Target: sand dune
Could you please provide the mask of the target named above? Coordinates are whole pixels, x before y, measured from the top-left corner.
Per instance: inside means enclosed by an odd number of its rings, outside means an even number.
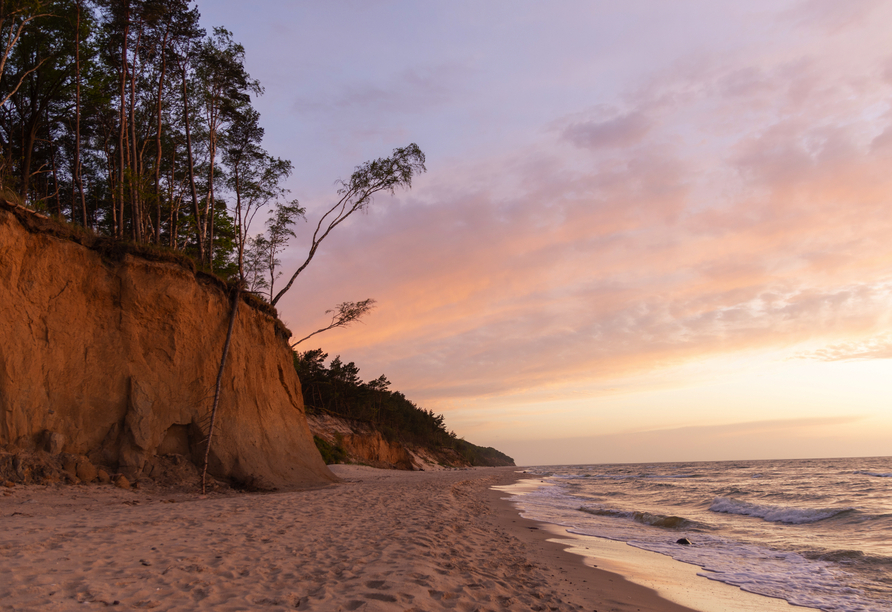
[[[548,535],[522,519],[488,487],[517,479],[513,469],[495,468],[462,471],[404,472],[337,466],[343,483],[313,490],[267,494],[227,494],[200,499],[184,493],[126,491],[107,486],[14,487],[0,495],[0,576],[0,610],[81,610],[99,608],[174,610],[420,610],[493,610],[680,611],[686,609],[659,599],[651,592],[611,574],[585,567],[579,558],[546,541]]]

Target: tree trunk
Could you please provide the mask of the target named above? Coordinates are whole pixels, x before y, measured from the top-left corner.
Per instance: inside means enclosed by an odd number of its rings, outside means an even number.
[[[55,192],[56,216],[60,218],[62,217],[61,201],[60,196],[60,192],[57,172],[56,155],[56,147],[53,147],[52,157],[51,155],[52,163],[52,167],[53,185]]]
[[[244,282],[244,245],[246,232],[243,232],[242,207],[241,204],[241,187],[239,169],[239,161],[236,161],[233,169],[235,174],[236,198],[236,229],[238,236],[237,244],[238,254],[238,268],[240,281]]]
[[[170,218],[170,227],[169,246],[176,249],[178,228],[179,204],[174,204],[174,190],[177,146],[175,142],[174,144],[171,160],[170,176],[168,186],[168,201],[171,205]]]
[[[23,202],[27,202],[30,189],[31,179],[31,167],[34,145],[40,124],[38,118],[32,118],[26,132],[23,125],[23,135],[24,155],[22,169],[22,174],[21,197]]]
[[[116,229],[116,238],[123,239],[124,232],[124,186],[127,163],[127,156],[126,151],[129,140],[127,136],[127,101],[126,94],[127,72],[127,46],[129,35],[129,27],[130,13],[129,8],[126,14],[126,24],[124,28],[122,45],[120,85],[120,93],[119,136],[118,140],[119,154],[118,183],[118,200],[117,204],[118,210],[118,225]]]
[[[160,172],[162,157],[162,141],[161,137],[162,129],[162,109],[163,89],[166,72],[167,55],[166,50],[169,38],[170,22],[168,22],[161,47],[162,64],[158,87],[157,121],[156,130],[156,154],[154,178],[155,218],[156,220],[154,242],[159,245],[161,241],[161,205],[160,182]]]
[[[209,268],[213,271],[214,228],[215,208],[214,180],[215,174],[215,167],[217,132],[217,118],[219,114],[215,101],[216,97],[216,92],[213,88],[210,97],[208,112],[208,137],[209,155],[210,163],[208,173],[208,193],[206,211],[206,217],[208,220],[208,251],[207,255]]]
[[[136,36],[135,46],[133,52],[134,60],[130,72],[129,136],[130,144],[130,180],[129,185],[130,189],[132,228],[132,234],[134,241],[139,242],[143,241],[143,215],[140,188],[140,181],[142,174],[142,156],[139,152],[136,119],[135,115],[137,78],[137,61],[143,32],[142,22],[138,21],[139,29]]]
[[[204,264],[205,259],[204,242],[204,234],[201,216],[198,204],[195,182],[193,154],[190,127],[188,97],[186,67],[184,63],[182,74],[182,86],[186,136],[189,178],[191,193],[193,213],[195,217],[196,233],[196,241],[198,246],[199,256],[199,260]]]
[[[88,217],[81,173],[81,141],[80,137],[81,107],[81,81],[80,58],[80,34],[81,0],[76,0],[77,10],[75,44],[76,99],[75,104],[75,147],[74,180],[79,197],[82,216],[82,223],[84,227],[88,227]],[[72,220],[74,220],[76,207],[72,201]]]
[[[116,235],[118,223],[117,208],[114,195],[117,188],[115,181],[117,171],[114,165],[114,155],[111,146],[110,139],[111,135],[103,125],[103,152],[104,150],[107,165],[108,183],[109,192],[111,196],[112,227]]]

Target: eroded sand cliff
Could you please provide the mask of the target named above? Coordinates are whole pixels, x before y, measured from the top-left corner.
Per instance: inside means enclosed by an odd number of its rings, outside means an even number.
[[[221,285],[175,263],[159,263],[128,255],[111,259],[81,244],[25,228],[19,217],[30,214],[0,206],[0,447],[86,456],[99,465],[108,465],[138,477],[157,455],[168,454],[199,460],[213,389],[228,320],[230,301]],[[307,425],[299,382],[281,325],[271,316],[243,303],[239,313],[223,383],[222,399],[211,453],[210,472],[219,478],[280,488],[335,480],[320,458]]]

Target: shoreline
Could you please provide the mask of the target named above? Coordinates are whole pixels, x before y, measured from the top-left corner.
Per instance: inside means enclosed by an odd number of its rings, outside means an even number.
[[[794,605],[785,600],[745,591],[736,586],[705,577],[709,572],[702,567],[678,561],[666,555],[631,546],[621,541],[575,533],[565,526],[531,519],[522,519],[527,529],[534,530],[538,525],[538,537],[556,547],[560,547],[565,555],[584,565],[587,571],[597,571],[610,576],[618,576],[634,587],[647,589],[662,602],[667,602],[695,612],[770,612],[821,611],[815,608]],[[536,474],[529,474],[527,478],[519,479],[517,485],[502,487],[501,496],[520,496],[545,484]],[[511,501],[499,499],[501,503],[506,505],[519,517],[522,510]],[[541,484],[522,484],[537,479]],[[611,582],[611,578],[601,577]]]
[[[533,556],[557,570],[561,579],[569,584],[599,612],[607,611],[676,612],[702,612],[661,597],[654,589],[634,583],[622,574],[605,570],[586,562],[586,557],[570,552],[571,548],[555,539],[572,537],[561,527],[522,517],[514,503],[503,498],[513,494],[489,487],[486,492],[488,501],[495,511],[498,520],[512,535],[526,542],[533,551]],[[517,482],[536,479],[537,475],[516,473]]]
[[[19,486],[0,494],[0,512],[5,528],[0,535],[0,573],[9,578],[0,587],[0,610],[80,610],[113,606],[118,609],[427,611],[432,610],[572,610],[606,612],[695,612],[615,573],[588,566],[541,523],[522,518],[504,492],[491,488],[523,480],[517,468],[480,468],[431,472],[403,472],[353,466],[333,466],[342,483],[321,488],[266,494],[219,493],[202,499],[184,493],[122,490],[107,486]]]

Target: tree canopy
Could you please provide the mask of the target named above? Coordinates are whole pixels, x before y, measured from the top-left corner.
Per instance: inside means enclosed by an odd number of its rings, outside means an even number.
[[[263,146],[264,129],[254,102],[264,88],[246,69],[246,50],[225,27],[202,28],[198,11],[188,0],[0,0],[0,191],[7,198],[119,240],[149,244],[186,253],[202,267],[230,279],[238,279],[275,306],[314,257],[321,242],[353,212],[366,208],[377,193],[411,186],[413,176],[425,170],[423,152],[414,144],[395,149],[390,157],[373,160],[356,167],[348,180],[340,181],[335,204],[319,219],[304,262],[278,287],[276,281],[282,274],[280,256],[293,234],[292,225],[306,213],[283,185],[294,169],[290,161],[270,154]],[[269,218],[263,233],[252,223],[257,216]]]
[[[325,414],[370,424],[386,438],[400,443],[419,446],[434,450],[441,448],[453,450],[471,465],[513,465],[513,459],[494,449],[476,446],[460,438],[446,427],[444,416],[420,407],[399,392],[390,390],[390,381],[383,375],[369,382],[363,382],[359,375],[359,368],[352,362],[344,363],[338,355],[325,366],[328,355],[319,348],[301,353],[294,352],[294,363],[301,380],[307,414]]]

